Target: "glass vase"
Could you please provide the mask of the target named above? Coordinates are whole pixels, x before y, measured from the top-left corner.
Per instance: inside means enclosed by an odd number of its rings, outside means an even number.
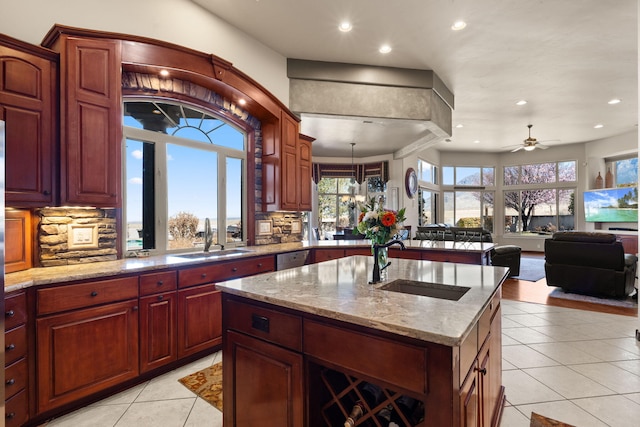
[[[377,255],[378,259],[378,263],[380,271],[380,279],[384,281],[387,277],[387,273],[386,266],[388,262],[388,247],[379,247]],[[372,251],[375,257],[375,252],[372,247]]]

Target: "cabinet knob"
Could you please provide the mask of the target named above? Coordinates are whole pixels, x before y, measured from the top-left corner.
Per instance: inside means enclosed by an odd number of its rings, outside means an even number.
[[[487,373],[487,369],[485,368],[480,368],[482,369],[476,368],[474,368],[474,370],[482,374],[482,375],[486,375]]]
[[[43,195],[47,196],[51,194],[52,193],[48,190],[44,190],[43,193]]]
[[[92,291],[90,295],[93,297],[95,297],[99,294],[95,291]]]
[[[157,283],[158,286],[162,286],[163,285],[163,281],[161,280],[160,279]]]
[[[237,272],[238,268],[237,270],[237,267],[236,267],[232,268],[233,273],[234,272]]]
[[[6,349],[8,351],[10,351],[15,349],[15,344],[12,343],[8,345],[7,344]]]
[[[164,296],[162,295],[160,295],[156,298],[159,300],[163,300]]]
[[[9,413],[8,412],[5,416],[6,419],[11,419],[15,417],[15,413],[13,412]]]
[[[137,306],[133,306],[132,309],[133,311],[137,311],[139,307]]]
[[[13,317],[15,314],[14,310],[10,310],[5,313],[6,317]]]
[[[6,385],[10,385],[8,386],[15,384],[15,379],[12,378],[6,381]]]
[[[206,273],[202,273],[201,276],[201,278],[206,278],[207,274]]]
[[[262,266],[262,263],[258,263],[257,266],[259,268],[263,267]]]

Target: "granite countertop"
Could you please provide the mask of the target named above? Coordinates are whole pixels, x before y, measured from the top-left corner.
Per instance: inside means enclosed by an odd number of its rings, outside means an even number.
[[[370,240],[348,240],[342,241],[324,240],[322,241],[286,243],[260,246],[243,247],[246,253],[206,258],[198,258],[194,259],[180,258],[178,254],[131,258],[125,258],[120,260],[41,268],[34,268],[5,275],[5,292],[10,292],[32,286],[62,283],[79,280],[91,279],[112,276],[120,274],[139,273],[147,271],[185,266],[191,266],[208,262],[219,262],[263,255],[270,255],[314,248],[339,248],[370,247]],[[494,244],[440,242],[416,241],[404,241],[408,249],[423,249],[434,248],[446,250],[474,251],[490,249]]]
[[[450,346],[459,346],[470,332],[497,289],[506,278],[508,268],[464,264],[394,259],[386,271],[388,277],[384,282],[373,285],[369,284],[374,260],[369,256],[352,256],[339,259],[271,273],[223,282],[215,285],[224,292],[283,307],[418,339]],[[457,301],[453,301],[381,290],[380,287],[396,279],[407,279],[448,285],[463,286],[471,288]]]

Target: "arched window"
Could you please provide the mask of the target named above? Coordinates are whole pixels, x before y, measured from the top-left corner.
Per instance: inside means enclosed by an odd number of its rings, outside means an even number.
[[[125,197],[124,222],[127,228],[126,251],[148,249],[160,253],[202,249],[205,219],[209,217],[213,233],[213,244],[228,245],[244,244],[246,240],[246,175],[247,137],[243,131],[209,111],[183,103],[145,99],[127,99],[124,104],[125,170]]]

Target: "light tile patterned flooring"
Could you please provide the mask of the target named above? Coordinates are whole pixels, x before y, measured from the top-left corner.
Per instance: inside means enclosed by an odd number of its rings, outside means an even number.
[[[635,330],[640,328],[640,320],[636,317],[616,315],[507,300],[502,300],[503,338],[503,378],[508,402],[503,414],[502,427],[528,427],[531,411],[580,427],[636,427],[640,425],[640,342],[635,340]],[[222,354],[216,353],[119,394],[47,423],[47,427],[147,427],[168,427],[223,426],[221,413],[201,399],[197,398],[176,380],[181,377],[219,361]]]

